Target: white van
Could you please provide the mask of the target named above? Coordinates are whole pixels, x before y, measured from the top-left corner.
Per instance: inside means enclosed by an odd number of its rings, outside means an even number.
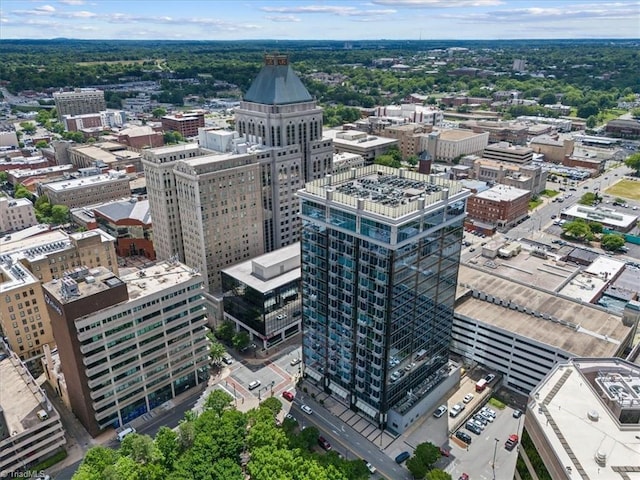
[[[118,441],[122,442],[126,436],[132,433],[136,433],[136,430],[132,427],[128,427],[126,428],[117,434],[117,437]]]

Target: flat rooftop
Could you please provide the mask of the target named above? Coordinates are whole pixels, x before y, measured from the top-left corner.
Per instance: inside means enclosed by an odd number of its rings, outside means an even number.
[[[36,169],[16,169],[8,170],[7,173],[17,179],[25,177],[37,176],[41,175],[61,173],[75,169],[75,166],[71,164],[65,164],[63,165],[59,165],[48,167]]]
[[[120,276],[120,279],[127,284],[127,288],[130,300],[162,291],[183,283],[194,277],[202,277],[195,270],[179,262],[175,262],[163,261],[147,267],[142,268],[135,272]]]
[[[270,267],[296,257],[300,258],[300,243],[295,243],[290,245],[222,270],[225,273],[261,293],[265,293],[301,278],[301,268],[298,261],[298,266],[282,274],[266,280],[261,279],[253,273],[253,264],[257,263],[266,270]]]
[[[308,183],[305,188],[299,192],[302,196],[306,193],[355,207],[391,218],[397,218],[423,209],[427,206],[448,198],[453,200],[466,198],[470,194],[460,183],[432,175],[427,175],[403,169],[396,169],[379,165],[370,165]]]
[[[493,187],[476,194],[476,198],[497,201],[512,201],[521,198],[521,197],[530,195],[530,191],[505,185],[497,185]]]
[[[327,130],[323,130],[323,136],[326,138],[331,138],[335,144],[351,145],[360,148],[370,148],[389,145],[397,144],[399,140],[392,138],[388,138],[374,135],[370,135],[360,131]]]
[[[558,292],[561,294],[579,301],[590,303],[596,300],[608,283],[603,278],[592,275],[588,275],[584,273],[580,273],[573,278]]]
[[[19,434],[41,422],[37,416],[37,412],[42,409],[46,409],[44,405],[45,399],[42,391],[37,385],[34,380],[15,354],[10,352],[8,357],[0,361],[0,407],[3,411],[3,416],[7,424],[7,434]],[[0,432],[0,440],[4,439],[5,432]],[[51,410],[47,414],[52,415]]]
[[[521,336],[527,337],[578,356],[608,357],[617,355],[621,343],[629,334],[632,329],[623,325],[620,316],[614,315],[599,307],[572,300],[534,288],[524,283],[516,282],[491,272],[460,265],[456,298],[455,314],[468,317]],[[482,292],[540,314],[539,316],[471,296],[464,296],[472,290]]]
[[[172,153],[178,153],[186,151],[200,150],[200,147],[198,143],[189,143],[185,144],[172,145],[147,149],[147,151],[155,155],[161,156]]]
[[[476,133],[471,130],[459,129],[449,129],[445,130],[440,130],[440,139],[442,140],[457,141],[485,134],[483,133]]]
[[[604,398],[608,398],[601,388],[600,380],[620,375],[640,386],[640,371],[638,367],[620,359],[608,358],[577,358],[566,364],[557,365],[531,394],[527,412],[527,422],[535,422],[556,455],[560,464],[571,468],[570,478],[600,479],[639,479],[640,442],[638,438],[640,428],[638,424],[626,424],[623,429]],[[606,463],[598,465],[595,458],[598,451],[605,455]]]
[[[78,189],[108,183],[128,181],[128,179],[124,173],[116,176],[108,175],[99,175],[55,182],[45,184],[44,187],[53,191],[58,191]]]
[[[602,222],[623,228],[627,228],[639,218],[634,215],[630,215],[616,211],[615,209],[603,207],[593,207],[576,204],[562,211],[564,215],[593,221]]]

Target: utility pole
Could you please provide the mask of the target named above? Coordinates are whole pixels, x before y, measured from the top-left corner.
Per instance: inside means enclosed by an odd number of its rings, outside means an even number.
[[[492,466],[493,476],[493,480],[497,479],[496,478],[495,473],[495,463],[497,447],[499,440],[498,438],[494,438],[495,442],[494,446],[493,459]]]

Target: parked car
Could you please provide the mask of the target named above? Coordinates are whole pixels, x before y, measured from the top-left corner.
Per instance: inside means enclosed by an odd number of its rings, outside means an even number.
[[[467,422],[465,425],[465,429],[477,435],[479,435],[483,432],[482,431],[475,423],[471,422]]]
[[[319,436],[318,440],[318,444],[325,450],[328,451],[332,448],[330,444],[324,437],[320,436]]]
[[[511,434],[505,444],[505,448],[510,451],[518,444],[519,439],[518,435],[514,434]]]
[[[459,478],[458,480],[469,480],[469,475],[465,473],[462,473]]]
[[[396,463],[400,464],[409,458],[412,455],[407,451],[405,451],[396,456],[395,461]]]
[[[494,416],[493,418],[488,412],[484,411],[480,411],[479,414],[481,416],[486,419],[487,422],[491,422],[491,424],[494,420]]]
[[[295,366],[302,362],[300,358],[296,358],[292,360],[291,360],[290,364],[291,366]]]
[[[473,401],[474,395],[470,393],[469,393],[467,394],[466,394],[463,400],[464,403],[468,403],[471,402],[472,399]]]
[[[376,473],[377,470],[375,466],[368,462],[366,462],[366,466],[368,470],[369,470],[371,474]]]
[[[488,420],[482,415],[478,413],[479,414],[474,415],[473,418],[474,420],[479,422],[483,424],[483,426],[486,426],[488,422]]]
[[[465,409],[465,408],[464,404],[460,403],[456,403],[451,409],[449,413],[450,417],[454,418],[455,417],[463,410]]]
[[[233,363],[233,359],[232,358],[228,356],[224,356],[221,361],[227,365],[231,365]]]
[[[300,407],[302,411],[309,415],[311,415],[313,412],[311,408],[305,404]]]
[[[447,411],[447,407],[446,405],[442,405],[438,407],[438,409],[434,412],[433,416],[436,418],[439,418],[443,416]]]
[[[523,413],[519,410],[514,410],[513,415],[512,413],[513,418],[520,418],[522,414]]]
[[[456,437],[457,438],[467,444],[471,444],[472,442],[472,438],[466,433],[460,430],[458,431],[457,431],[455,435]]]
[[[445,457],[449,457],[450,455],[450,451],[442,447],[439,447],[440,454]]]
[[[283,390],[282,395],[285,399],[289,401],[293,401],[294,400],[294,396],[292,392],[288,391],[284,391]]]
[[[481,411],[486,412],[492,417],[495,419],[496,415],[496,412],[492,409],[486,406],[484,406],[481,410]]]
[[[484,378],[488,384],[489,383],[492,382],[495,378],[496,377],[495,374],[489,373],[491,374],[487,374]]]
[[[249,390],[253,390],[261,385],[261,382],[258,380],[254,380],[248,384],[248,388]]]

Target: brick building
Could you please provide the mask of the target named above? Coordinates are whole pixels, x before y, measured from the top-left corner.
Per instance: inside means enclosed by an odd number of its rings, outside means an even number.
[[[204,111],[192,111],[190,112],[182,112],[164,116],[161,119],[163,130],[168,131],[174,131],[180,133],[184,138],[198,136],[198,128],[202,128],[205,126],[204,119]]]
[[[530,191],[503,185],[497,185],[497,186],[477,194],[468,199],[467,206],[468,219],[475,220],[500,228],[514,225],[517,220],[525,217],[528,213],[528,205],[531,195]]]

